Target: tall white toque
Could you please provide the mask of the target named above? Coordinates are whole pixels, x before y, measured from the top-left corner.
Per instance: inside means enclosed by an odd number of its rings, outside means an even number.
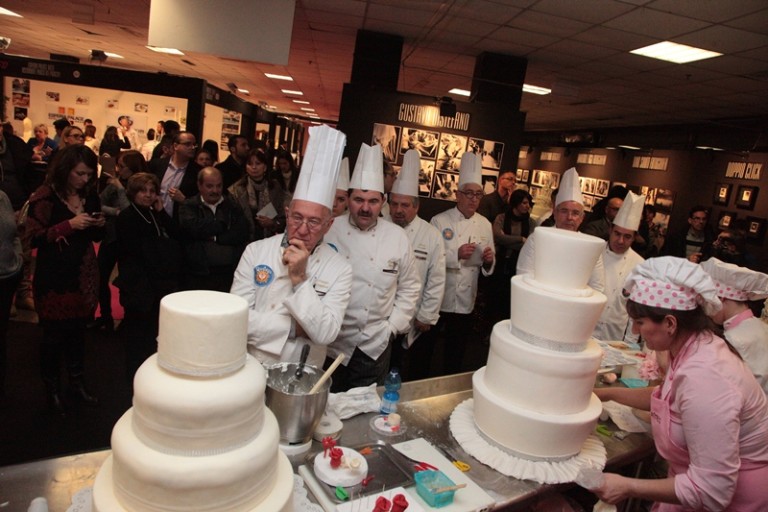
[[[563,174],[558,190],[556,200],[556,206],[566,201],[574,201],[583,206],[584,202],[579,181],[579,176],[575,168],[573,166]]]
[[[302,163],[293,199],[308,201],[323,205],[332,210],[336,191],[342,155],[346,142],[345,134],[326,125],[321,125],[309,128],[309,138],[305,154]]]
[[[465,152],[461,158],[459,182],[459,190],[461,190],[464,185],[473,183],[482,186],[482,166],[480,157],[472,152]]]
[[[336,188],[342,190],[348,190],[350,177],[349,170],[349,161],[347,157],[344,157],[340,163],[340,167],[338,179],[337,183]]]
[[[637,231],[642,219],[642,214],[645,201],[645,196],[636,194],[629,191],[612,224],[631,231]]]
[[[392,187],[391,193],[414,197],[418,196],[420,164],[420,155],[418,151],[411,149],[405,153],[402,167]]]
[[[364,142],[361,146],[349,185],[349,189],[356,189],[372,191],[376,191],[384,193],[383,166],[383,157],[381,145],[368,146]]]

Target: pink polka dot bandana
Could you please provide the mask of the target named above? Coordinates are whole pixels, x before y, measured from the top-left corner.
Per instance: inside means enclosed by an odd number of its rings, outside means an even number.
[[[637,280],[629,295],[629,299],[640,304],[655,307],[672,310],[694,310],[697,306],[697,292],[692,288],[655,280],[642,278]]]
[[[715,283],[716,291],[717,296],[723,298],[730,299],[736,301],[745,301],[749,300],[749,293],[713,279]]]

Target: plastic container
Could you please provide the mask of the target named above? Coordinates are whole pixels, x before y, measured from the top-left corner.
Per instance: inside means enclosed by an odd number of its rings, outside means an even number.
[[[454,499],[455,489],[439,492],[435,492],[443,488],[452,487],[456,484],[451,480],[441,471],[427,470],[414,473],[414,479],[416,483],[416,488],[419,495],[430,507],[437,508],[443,507],[451,504]]]
[[[397,405],[400,399],[399,390],[401,387],[401,377],[397,368],[393,368],[386,377],[384,383],[385,391],[383,395],[380,410],[381,414],[387,415],[397,412]]]

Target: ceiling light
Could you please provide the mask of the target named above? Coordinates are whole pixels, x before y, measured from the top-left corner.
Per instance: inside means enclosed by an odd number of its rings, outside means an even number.
[[[116,58],[123,59],[125,58],[121,55],[116,53],[108,52],[104,52],[107,57],[112,58]]]
[[[237,91],[244,94],[249,94],[250,91],[246,89],[241,88],[237,88]]]
[[[705,146],[694,146],[698,149],[707,150],[720,151],[724,151],[724,148]]]
[[[687,63],[720,56],[723,54],[668,41],[664,41],[659,43],[630,51],[630,53],[675,63]]]
[[[163,53],[175,55],[184,55],[184,53],[177,49],[172,48],[168,48],[156,47],[147,45],[146,48],[159,53]]]
[[[293,78],[289,76],[269,73],[264,73],[266,77],[278,80],[293,81]]]
[[[626,149],[636,150],[640,150],[641,148],[636,146],[626,145],[618,145],[618,147]]]
[[[294,99],[292,100],[294,103],[301,104],[305,104],[307,105],[311,103],[309,101]]]
[[[285,89],[281,89],[281,92],[285,93],[283,94],[288,94],[303,95],[303,92],[294,90]]]
[[[527,84],[523,84],[522,91],[530,93],[540,95],[546,95],[551,94],[552,90],[548,88]]]
[[[471,93],[470,91],[458,88],[454,88],[450,90],[449,89],[449,94],[454,94],[468,97],[472,94]]]
[[[321,125],[323,123],[316,121],[311,121],[311,124],[317,125]]]
[[[24,17],[14,12],[2,7],[0,7],[0,15],[3,15],[15,17]]]
[[[303,111],[309,112],[313,112],[316,110],[313,108],[301,107],[302,112]]]

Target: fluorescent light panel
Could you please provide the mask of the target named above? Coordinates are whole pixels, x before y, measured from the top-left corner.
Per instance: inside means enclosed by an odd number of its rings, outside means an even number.
[[[454,94],[468,97],[472,94],[471,93],[470,91],[458,88],[454,88],[450,90],[449,89],[449,94]]]
[[[665,41],[630,51],[630,53],[675,63],[687,63],[711,58],[721,56],[721,53],[706,50],[669,41]]]
[[[116,58],[121,59],[125,58],[121,55],[116,53],[109,52],[105,52],[105,55],[110,58]]]
[[[237,88],[237,91],[244,94],[249,94],[250,91],[246,89],[241,88]]]
[[[285,93],[283,94],[287,94],[302,95],[303,97],[303,92],[294,90],[285,89],[281,89],[281,92]]]
[[[618,147],[633,150],[640,150],[641,148],[636,146],[628,145],[618,145]]]
[[[3,15],[15,17],[24,17],[14,12],[2,7],[0,7],[0,15]]]
[[[308,101],[295,99],[291,100],[295,103],[299,104],[303,104],[308,105],[311,103]]]
[[[266,77],[278,80],[293,81],[293,78],[289,76],[269,73],[264,73]]]
[[[300,110],[308,112],[315,112],[315,109],[313,108],[301,107]]]
[[[168,48],[156,47],[147,45],[146,48],[159,53],[163,53],[175,55],[185,55],[184,53],[177,49],[173,48]]]
[[[548,88],[527,84],[523,84],[522,90],[525,92],[540,95],[546,95],[551,94],[552,90]]]

